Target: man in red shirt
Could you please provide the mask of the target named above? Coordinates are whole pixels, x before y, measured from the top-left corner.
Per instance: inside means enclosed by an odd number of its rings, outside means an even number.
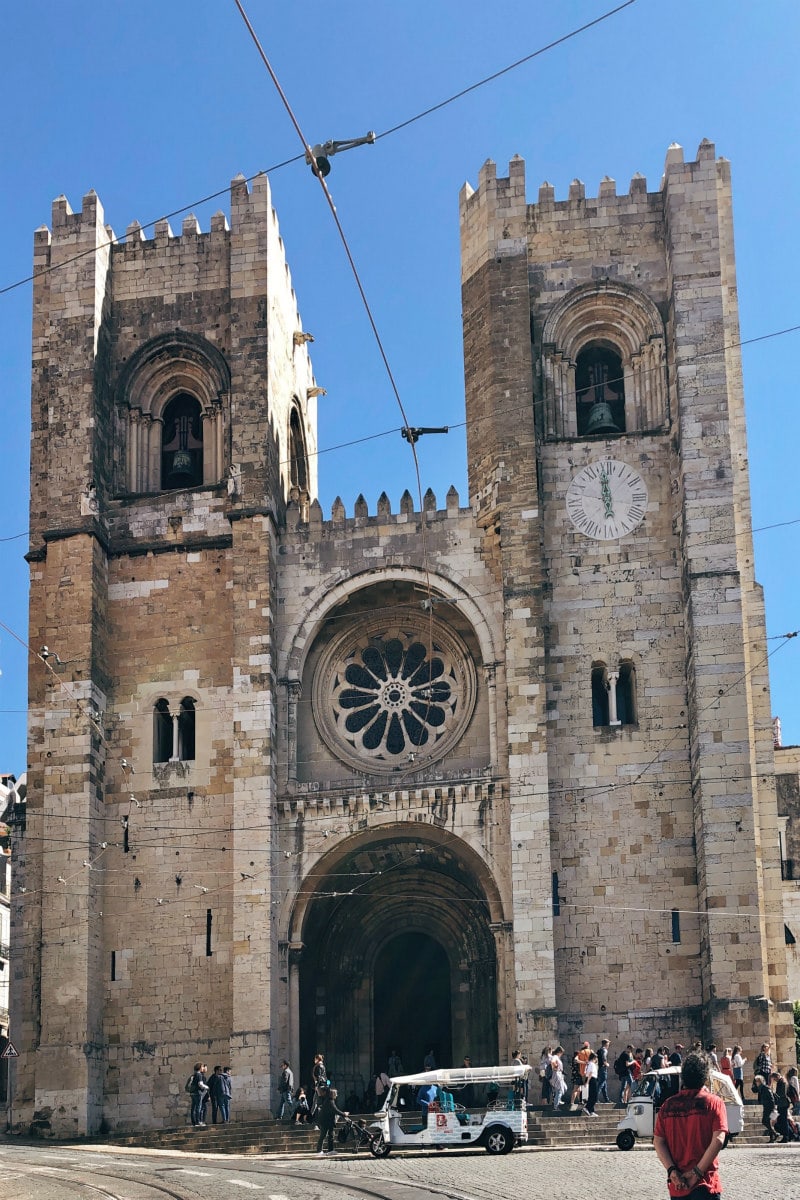
[[[718,1171],[718,1155],[724,1144],[728,1126],[725,1105],[721,1098],[713,1095],[708,1088],[709,1076],[709,1061],[705,1054],[689,1053],[682,1064],[680,1093],[666,1100],[658,1111],[654,1135],[654,1146],[657,1157],[667,1171],[667,1183],[670,1196],[686,1200],[717,1200],[721,1195],[721,1183]]]

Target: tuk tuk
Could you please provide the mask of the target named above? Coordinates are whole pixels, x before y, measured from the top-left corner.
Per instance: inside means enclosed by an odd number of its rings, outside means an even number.
[[[646,1073],[636,1082],[624,1116],[617,1125],[616,1145],[622,1150],[632,1150],[637,1137],[653,1138],[657,1110],[665,1100],[679,1091],[681,1084],[681,1067],[671,1066],[660,1070]],[[730,1077],[716,1070],[711,1070],[709,1086],[712,1093],[721,1097],[725,1103],[729,1130],[725,1144],[743,1130],[744,1121],[744,1105],[739,1093]]]
[[[528,1142],[525,1084],[531,1069],[530,1064],[518,1065],[443,1069],[391,1078],[384,1104],[371,1127],[374,1139],[369,1148],[375,1157],[385,1157],[391,1150],[406,1149],[482,1146],[490,1154],[507,1154],[516,1144]]]

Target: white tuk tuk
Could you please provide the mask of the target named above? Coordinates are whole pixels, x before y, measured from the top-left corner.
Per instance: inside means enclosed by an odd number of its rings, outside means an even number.
[[[519,1065],[443,1069],[392,1078],[384,1104],[371,1128],[373,1139],[369,1149],[377,1157],[383,1157],[394,1149],[466,1146],[482,1146],[491,1154],[507,1154],[516,1144],[528,1142],[525,1084],[532,1067]]]
[[[632,1150],[637,1137],[653,1138],[657,1110],[665,1100],[679,1091],[681,1084],[681,1068],[677,1065],[646,1073],[636,1083],[624,1117],[617,1124],[616,1145],[623,1150]],[[725,1144],[743,1130],[744,1122],[744,1105],[739,1093],[730,1077],[713,1069],[710,1073],[710,1090],[725,1101],[729,1131]]]

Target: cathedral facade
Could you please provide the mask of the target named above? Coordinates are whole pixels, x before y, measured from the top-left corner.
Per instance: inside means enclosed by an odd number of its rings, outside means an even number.
[[[517,1044],[534,1055],[549,1041],[671,1042],[695,1037],[752,1048],[770,1038],[783,1061],[793,1048],[782,913],[779,839],[762,595],[754,579],[728,166],[705,141],[691,163],[673,146],[657,191],[636,175],[624,195],[606,178],[593,199],[576,180],[562,201],[546,183],[528,204],[522,159],[502,179],[490,162],[460,196],[469,496],[381,499],[324,515],[316,498],[316,386],[266,179],[232,182],[230,224],[218,213],[205,234],[190,217],[177,237],[163,221],[148,240],[135,222],[118,246],[93,192],[75,214],[61,197],[35,243],[30,645],[43,649],[31,666],[27,820],[15,850],[12,1034],[17,1050],[14,1122],[50,1136],[182,1124],[184,1078],[196,1059],[231,1065],[237,1116],[263,1116],[274,1104],[276,1067],[285,1056],[305,1083],[317,1049],[342,1092],[359,1091],[395,1049],[411,1071],[431,1048],[440,1063],[503,1061]]]

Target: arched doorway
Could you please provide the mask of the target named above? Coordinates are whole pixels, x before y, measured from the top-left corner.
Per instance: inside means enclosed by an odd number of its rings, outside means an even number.
[[[434,1049],[439,1066],[457,1065],[467,1053],[476,1064],[497,1062],[498,1042],[497,954],[489,911],[498,904],[496,890],[476,855],[452,834],[419,831],[411,826],[397,826],[353,839],[318,866],[301,891],[315,893],[305,906],[295,943],[303,942],[299,957],[299,1022],[300,1080],[307,1082],[315,1052],[324,1053],[330,1076],[346,1100],[351,1091],[362,1097],[374,1069],[386,1067],[389,1049],[397,1049],[407,1070],[420,1071],[426,1050]],[[492,891],[491,903],[478,876],[481,870]]]
[[[437,1064],[453,1064],[452,1045],[451,970],[445,950],[435,939],[424,933],[401,933],[387,942],[376,956],[373,975],[373,1038],[375,1065],[385,1068],[392,1050],[397,1051],[407,1072],[422,1071],[425,1054],[432,1049]]]

